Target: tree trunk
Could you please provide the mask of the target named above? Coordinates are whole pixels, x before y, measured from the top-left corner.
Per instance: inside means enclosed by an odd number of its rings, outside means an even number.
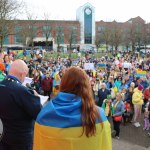
[[[48,39],[46,37],[46,51],[48,51]]]
[[[2,52],[3,46],[3,39],[1,35],[0,39],[1,37],[0,42],[0,46],[1,44],[0,51],[1,52]]]
[[[2,52],[3,44],[2,40],[1,42],[0,45],[1,43],[0,54]]]
[[[105,45],[106,43],[106,49],[108,52],[108,43],[106,41]]]
[[[127,44],[126,46],[127,52],[129,47]]]
[[[147,46],[145,43],[145,53],[146,55],[146,50]]]
[[[136,45],[132,44],[132,51],[133,55],[135,51],[135,46]]]
[[[113,48],[114,46],[112,44],[112,55],[113,53]]]
[[[71,50],[72,44],[70,42],[69,49],[69,57],[71,60]]]
[[[32,46],[32,51],[34,47],[34,42],[32,38],[32,44],[31,42]]]
[[[118,46],[116,44],[115,49],[115,53],[117,53]]]

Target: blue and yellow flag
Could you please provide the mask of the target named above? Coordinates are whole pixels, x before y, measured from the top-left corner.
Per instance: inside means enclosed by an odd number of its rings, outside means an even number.
[[[81,104],[82,106],[81,98],[73,94],[65,93],[60,92],[55,99],[51,100],[41,111],[38,116],[35,124],[34,135],[34,150],[112,150],[111,132],[110,125],[106,117],[102,108],[99,108],[100,114],[102,120],[101,124],[98,120],[96,126],[96,135],[88,138],[84,133],[82,136],[82,131],[83,131],[82,127],[81,118]]]

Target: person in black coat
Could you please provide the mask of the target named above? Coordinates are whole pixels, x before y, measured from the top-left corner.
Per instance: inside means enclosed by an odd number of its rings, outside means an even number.
[[[1,83],[0,81],[0,96],[1,94],[0,103],[0,119],[2,120],[3,128],[4,128],[2,138],[0,141],[0,150],[32,150],[33,142],[33,133],[34,121],[36,118],[41,109],[41,106],[40,99],[35,91],[32,91],[23,86],[22,83],[24,81],[26,74],[27,76],[28,70],[27,65],[21,60],[15,60],[11,66],[9,74]]]
[[[109,94],[110,96],[110,92],[107,88],[106,90],[106,85],[107,84],[103,83],[101,84],[101,88],[98,92],[98,96],[99,100],[98,99],[97,105],[101,107],[103,103],[104,99],[106,99]]]

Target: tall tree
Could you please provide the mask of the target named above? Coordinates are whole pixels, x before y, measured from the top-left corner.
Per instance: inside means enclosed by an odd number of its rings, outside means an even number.
[[[135,52],[136,38],[135,25],[133,24],[131,24],[129,29],[130,31],[130,38],[132,49],[133,54]]]
[[[64,44],[64,27],[62,23],[60,22],[62,21],[54,23],[55,30],[54,28],[53,33],[53,37],[55,37],[57,45],[57,52],[60,52],[61,44]]]
[[[128,27],[125,27],[121,30],[123,30],[122,40],[122,44],[126,47],[127,51],[129,48],[131,43],[130,38],[130,31]],[[127,23],[127,25],[128,25],[128,24]]]
[[[105,40],[104,37],[105,39],[104,33],[105,35],[105,31],[102,31],[98,29],[95,40],[95,44],[97,49],[98,49],[102,46],[100,45],[103,45]],[[100,27],[99,26],[99,28],[100,28]]]
[[[72,50],[72,46],[73,44],[77,44],[77,28],[74,26],[70,26],[68,25],[66,29],[67,29],[66,35],[67,33],[66,38],[67,43],[69,43],[69,57],[71,57]]]
[[[115,48],[116,53],[118,49],[118,48],[122,41],[121,42],[122,32],[121,25],[115,21],[111,23],[111,30],[110,41],[110,45],[112,45],[112,50],[113,48],[114,46]]]
[[[14,20],[19,13],[19,12],[22,8],[23,7],[23,3],[18,1],[19,0],[0,0],[0,45],[2,49],[3,47],[3,43],[6,37],[8,37],[9,34],[14,34],[10,32],[12,31],[13,28],[13,24],[15,22],[11,20]]]
[[[15,36],[21,41],[19,42],[25,46],[27,46],[27,41],[28,33],[28,29],[26,25],[26,21],[22,21],[21,23],[17,22],[15,24]]]
[[[144,28],[144,24],[137,23],[136,26],[135,31],[136,41],[139,51],[141,46],[142,44],[142,40],[143,42],[142,36]]]
[[[144,28],[142,34],[142,42],[144,46],[145,50],[146,53],[147,46],[150,42],[150,31],[147,25],[145,23]]]
[[[27,39],[26,37],[27,41],[27,45],[31,45],[33,51],[34,43],[34,38],[37,37],[38,32],[40,32],[39,27],[37,26],[37,22],[36,18],[38,17],[35,17],[31,14],[29,13],[27,14],[28,16],[27,15],[28,19],[25,26],[24,27],[24,28],[27,32]]]
[[[49,15],[48,14],[44,14],[44,21],[43,30],[43,34],[46,39],[45,43],[46,41],[46,50],[48,50],[49,41],[48,41],[51,36],[52,38],[52,28],[51,21],[49,19]]]

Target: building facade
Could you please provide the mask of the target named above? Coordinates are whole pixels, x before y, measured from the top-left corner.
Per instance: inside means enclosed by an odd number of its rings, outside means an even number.
[[[5,46],[11,45],[17,46],[22,45],[27,46],[25,45],[32,46],[44,46],[44,43],[47,42],[50,49],[56,49],[60,47],[67,49],[67,47],[75,47],[80,46],[80,49],[87,46],[98,47],[101,43],[107,46],[108,45],[113,47],[118,48],[122,43],[121,39],[124,39],[124,46],[128,47],[129,45],[131,46],[134,42],[134,38],[138,38],[136,33],[136,37],[131,38],[131,34],[129,39],[129,32],[131,32],[133,32],[133,26],[137,34],[138,30],[144,32],[144,30],[150,33],[150,24],[145,24],[145,21],[139,17],[133,18],[123,23],[118,22],[114,21],[113,22],[95,21],[95,8],[90,3],[86,3],[86,4],[78,8],[76,12],[76,20],[71,21],[71,20],[66,21],[60,20],[19,20],[15,21],[13,31],[5,38],[4,43]],[[139,36],[143,36],[141,32],[140,31]],[[145,28],[146,25],[146,29]]]

